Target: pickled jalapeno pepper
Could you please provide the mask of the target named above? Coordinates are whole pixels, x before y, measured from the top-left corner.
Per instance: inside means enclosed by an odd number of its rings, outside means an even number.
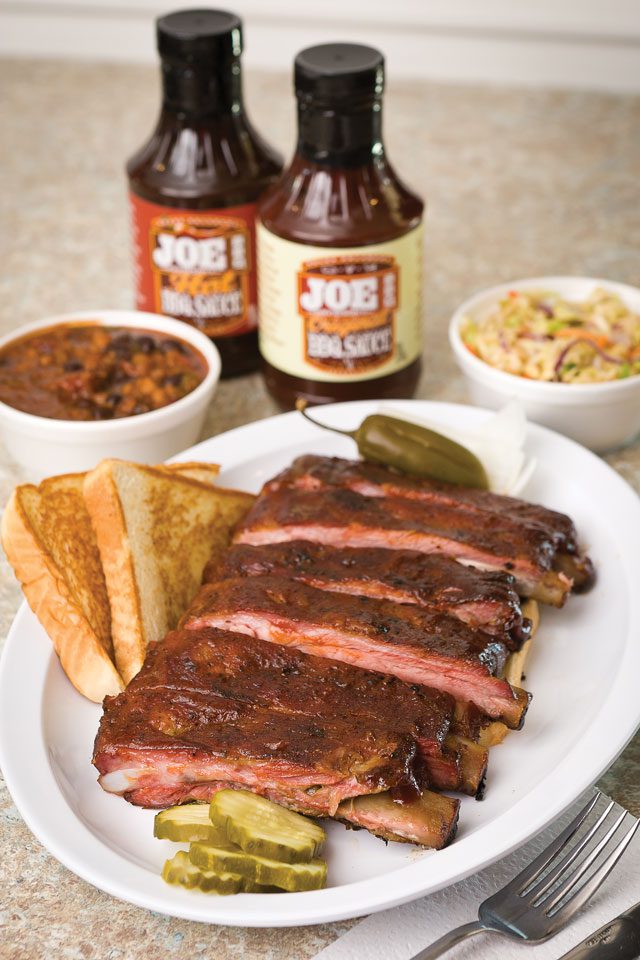
[[[363,459],[390,467],[400,472],[421,478],[429,478],[469,487],[488,489],[489,485],[485,469],[480,461],[471,451],[440,433],[411,422],[381,414],[371,414],[353,431],[341,430],[315,421],[307,414],[305,401],[299,400],[296,408],[314,425],[350,437],[354,440]]]

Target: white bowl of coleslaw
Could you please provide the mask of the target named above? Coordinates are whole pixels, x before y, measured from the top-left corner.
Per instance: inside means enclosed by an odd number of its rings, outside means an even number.
[[[472,403],[497,409],[513,398],[522,404],[528,418],[566,435],[599,453],[627,444],[640,433],[640,288],[597,278],[562,276],[546,276],[516,280],[483,291],[466,300],[455,312],[449,326],[449,341],[460,369],[464,373]]]

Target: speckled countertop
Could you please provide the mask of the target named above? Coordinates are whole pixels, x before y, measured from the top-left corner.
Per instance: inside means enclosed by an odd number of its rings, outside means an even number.
[[[453,307],[474,290],[515,277],[559,273],[590,274],[638,284],[640,245],[640,97],[391,83],[386,105],[386,139],[390,156],[405,179],[428,198],[425,370],[418,397],[463,402],[465,392],[446,345],[445,328]],[[2,154],[0,162],[0,332],[24,322],[67,310],[132,306],[123,163],[147,135],[156,115],[158,92],[156,70],[139,67],[80,65],[5,60],[0,63]],[[28,832],[3,785],[0,789],[0,958],[62,958],[69,960],[143,960],[159,957],[264,960],[307,960],[349,924],[290,930],[246,930],[204,926],[153,914],[111,899],[61,867]],[[246,91],[250,112],[265,135],[288,154],[293,141],[293,105],[287,76],[249,76]],[[258,376],[221,385],[203,437],[276,412]],[[601,782],[606,790],[640,816],[640,738],[635,739]],[[21,595],[4,560],[0,590],[0,635],[5,636]],[[640,489],[640,443],[606,458],[636,489]],[[19,476],[0,454],[0,503],[4,503]]]

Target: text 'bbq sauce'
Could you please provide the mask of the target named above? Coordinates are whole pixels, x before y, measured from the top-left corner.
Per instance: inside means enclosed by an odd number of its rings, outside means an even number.
[[[138,309],[170,315],[198,327],[213,339],[221,352],[223,377],[248,372],[258,366],[255,224],[256,199],[281,171],[281,160],[256,133],[244,111],[241,86],[240,56],[242,48],[241,20],[233,13],[207,9],[179,11],[157,20],[157,42],[162,64],[163,98],[161,114],[151,138],[128,162]]]
[[[372,398],[410,397],[415,389],[421,369],[422,281],[422,226],[423,202],[400,182],[386,158],[381,135],[381,104],[385,64],[380,51],[356,44],[325,44],[302,51],[295,60],[295,87],[298,104],[299,139],[291,165],[265,194],[258,206],[258,252],[260,320],[260,346],[268,390],[283,406],[291,407],[299,396],[313,403]]]

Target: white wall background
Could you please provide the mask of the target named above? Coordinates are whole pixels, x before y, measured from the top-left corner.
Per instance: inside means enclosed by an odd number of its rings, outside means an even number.
[[[309,44],[337,39],[369,42],[382,48],[393,76],[465,82],[483,82],[640,92],[640,0],[220,0],[219,6],[235,9],[245,20],[246,65],[267,70],[288,70],[296,51]],[[175,0],[0,0],[0,55],[58,57],[112,61],[155,62],[153,19],[168,10],[206,4],[199,0],[186,3]]]

